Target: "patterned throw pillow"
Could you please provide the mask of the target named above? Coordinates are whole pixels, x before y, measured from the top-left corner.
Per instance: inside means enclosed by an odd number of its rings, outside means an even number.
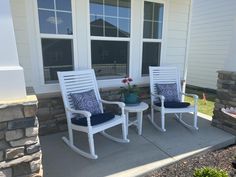
[[[91,91],[88,91],[80,93],[71,93],[70,95],[72,99],[75,109],[80,110],[84,110],[89,112],[93,115],[102,113],[97,100],[96,97],[94,90],[89,90]],[[79,115],[79,117],[82,117],[82,115]]]
[[[176,83],[172,84],[157,84],[155,85],[157,92],[158,95],[163,95],[165,98],[165,102],[180,102],[177,91],[177,87]],[[156,102],[160,102],[159,100]]]

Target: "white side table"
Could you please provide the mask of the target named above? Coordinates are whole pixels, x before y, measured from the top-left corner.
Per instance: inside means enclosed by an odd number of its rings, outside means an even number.
[[[138,134],[141,135],[142,133],[142,123],[143,115],[143,111],[147,110],[149,106],[147,106],[149,105],[143,102],[140,103],[140,104],[133,106],[125,106],[124,110],[125,110],[126,119],[127,135],[128,133],[128,127],[132,125],[135,125],[136,126],[138,130]],[[136,120],[131,122],[130,120],[129,122],[129,113],[137,113],[137,118]]]

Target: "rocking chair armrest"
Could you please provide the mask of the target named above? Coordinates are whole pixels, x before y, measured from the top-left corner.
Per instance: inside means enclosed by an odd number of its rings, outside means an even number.
[[[122,102],[113,101],[101,100],[102,103],[107,104],[115,104],[119,106],[120,108],[124,108],[125,106],[126,105]]]
[[[198,100],[198,95],[194,94],[191,94],[180,92],[181,95],[189,96],[194,98],[194,100]]]
[[[151,96],[158,98],[160,98],[161,102],[161,106],[163,110],[164,108],[164,103],[165,97],[163,95],[159,95],[157,94],[151,93]]]
[[[119,106],[121,110],[121,115],[124,116],[125,114],[124,110],[125,104],[122,102],[113,101],[109,101],[103,100],[101,98],[101,102],[105,104],[114,104]]]
[[[162,99],[160,100],[164,102],[165,98],[163,95],[159,95],[157,94],[151,93],[151,96],[156,97]]]
[[[87,111],[82,110],[78,110],[72,109],[68,107],[66,107],[66,110],[72,113],[79,114],[80,114],[86,117],[86,118],[90,118],[91,117],[91,113]]]
[[[194,94],[191,94],[180,92],[181,95],[189,96],[194,98],[194,105],[196,108],[198,101],[198,95]]]

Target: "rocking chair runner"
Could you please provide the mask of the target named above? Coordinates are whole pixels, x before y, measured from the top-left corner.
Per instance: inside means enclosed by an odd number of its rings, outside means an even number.
[[[165,125],[165,114],[170,113],[174,113],[177,120],[185,126],[192,129],[198,130],[197,123],[197,106],[198,96],[193,94],[189,94],[183,93],[181,91],[180,79],[178,70],[174,67],[149,67],[150,80],[151,102],[151,115],[149,115],[149,118],[152,124],[158,129],[163,132],[167,131],[166,130]],[[159,85],[164,84],[171,84],[175,86],[176,90],[176,94],[178,98],[179,102],[167,102],[165,101],[165,97],[162,95],[158,94],[158,90],[157,89],[159,83]],[[193,115],[193,125],[191,125],[182,120],[182,113],[187,113],[192,111]],[[194,104],[195,105],[191,106],[187,103],[184,103],[180,102],[182,94],[183,95],[190,96],[194,98]],[[159,111],[161,114],[161,127],[157,125],[154,120],[154,110]],[[159,103],[157,103],[157,100],[159,100]]]
[[[121,102],[113,102],[102,100],[100,96],[97,84],[95,74],[93,69],[87,69],[89,70],[74,71],[62,72],[58,72],[58,76],[61,90],[64,104],[66,113],[68,127],[69,139],[65,137],[62,138],[66,144],[70,147],[76,152],[80,154],[85,157],[93,159],[97,159],[98,156],[95,153],[94,142],[93,135],[99,132],[106,137],[112,140],[119,142],[126,143],[130,141],[127,138],[124,109],[125,104]],[[121,115],[117,115],[113,118],[105,121],[105,122],[94,125],[92,125],[92,118],[94,118],[90,112],[83,110],[76,110],[72,99],[71,94],[76,93],[82,93],[90,90],[94,90],[101,112],[103,114],[103,108],[102,103],[107,104],[115,104],[119,106],[121,110]],[[89,143],[90,153],[85,152],[74,145],[73,136],[73,130],[85,132],[88,134],[88,139]],[[106,133],[105,130],[109,128],[113,127],[122,123],[122,129],[123,139],[116,138]],[[83,117],[88,121],[85,121],[86,125],[80,125],[73,123],[73,119],[77,114]]]

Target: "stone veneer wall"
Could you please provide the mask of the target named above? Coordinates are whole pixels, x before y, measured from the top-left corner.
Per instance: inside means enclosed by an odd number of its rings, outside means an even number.
[[[39,117],[40,135],[45,135],[58,132],[67,130],[67,123],[64,108],[62,97],[61,98],[60,93],[57,93],[59,94],[48,96],[39,96],[38,98],[39,102],[39,106],[37,115],[38,119]],[[120,99],[119,89],[112,89],[106,90],[100,89],[100,93],[102,98],[106,100],[117,101],[121,100]],[[142,100],[147,100],[149,97],[149,87],[142,87],[141,89],[140,87],[142,98]],[[113,112],[117,112],[117,108],[111,105],[104,105],[104,109]]]
[[[42,162],[42,156],[40,143],[38,135],[39,128],[38,120],[36,116],[37,106],[37,97],[33,94],[28,94],[27,98],[23,100],[17,100],[6,102],[0,102],[0,177],[43,177]]]
[[[220,108],[225,108],[236,107],[236,72],[222,71],[218,71],[217,91],[217,97],[215,105],[213,118],[212,125],[225,130],[236,135],[236,119],[228,115],[223,113]]]

